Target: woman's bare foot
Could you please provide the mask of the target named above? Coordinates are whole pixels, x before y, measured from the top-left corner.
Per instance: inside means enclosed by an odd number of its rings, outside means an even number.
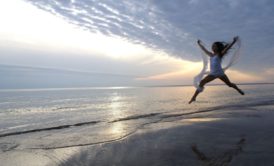
[[[242,90],[238,89],[238,91],[241,95],[245,95],[245,94]]]
[[[190,104],[195,101],[197,101],[195,99],[191,99],[189,102],[189,104]]]

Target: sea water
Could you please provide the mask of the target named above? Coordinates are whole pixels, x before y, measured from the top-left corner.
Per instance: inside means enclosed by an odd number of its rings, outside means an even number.
[[[204,92],[199,95],[195,103],[187,104],[196,89],[190,86],[162,87],[100,87],[82,88],[50,89],[20,89],[0,90],[0,145],[2,152],[13,147],[24,149],[49,149],[89,145],[107,142],[117,140],[125,137],[135,132],[146,124],[153,123],[158,123],[163,120],[176,116],[181,117],[188,114],[200,114],[204,111],[212,111],[216,110],[221,111],[225,108],[242,108],[259,105],[274,105],[274,85],[270,84],[262,85],[242,85],[238,86],[247,94],[243,96],[233,89],[226,86],[207,86]]]

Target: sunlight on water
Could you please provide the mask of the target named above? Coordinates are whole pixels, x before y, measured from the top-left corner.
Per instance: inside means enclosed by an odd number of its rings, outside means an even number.
[[[29,89],[0,89],[0,92],[28,92],[45,91],[61,91],[76,90],[74,91],[83,90],[111,90],[128,89],[134,88],[136,87],[122,86],[116,86],[112,87],[87,87],[65,88],[45,88]]]
[[[0,96],[0,135],[11,134],[20,142],[24,135],[33,133],[32,139],[44,141],[30,142],[31,147],[56,146],[68,146],[80,144],[89,144],[121,138],[146,124],[157,123],[163,120],[171,121],[182,118],[183,123],[193,124],[199,122],[203,122],[216,121],[221,119],[210,119],[205,117],[188,119],[184,119],[185,115],[193,114],[202,115],[204,110],[208,110],[214,113],[231,108],[243,108],[249,105],[272,104],[274,96],[273,85],[264,85],[254,86],[246,85],[240,87],[246,92],[246,96],[241,96],[231,88],[224,86],[208,86],[202,94],[198,96],[197,101],[190,105],[188,102],[195,89],[192,87],[166,87],[120,88],[90,88],[47,90],[46,89],[34,91],[30,90],[1,91]],[[5,137],[1,141],[8,141],[10,137]],[[16,134],[23,132],[27,131],[26,134]],[[67,141],[62,140],[65,137]]]
[[[126,134],[125,128],[126,126],[121,122],[115,122],[117,123],[113,123],[110,130],[110,134],[114,135],[118,137],[120,137]]]
[[[114,92],[110,95],[109,102],[110,100],[109,109],[109,118],[114,120],[117,119],[122,118],[120,117],[126,116],[128,106],[125,106],[126,103],[123,101],[124,99],[118,92]],[[116,137],[121,137],[127,133],[126,128],[127,128],[123,122],[116,122],[111,124],[109,132],[110,134]],[[122,89],[124,89],[123,87]],[[117,90],[116,88],[115,90]]]
[[[122,117],[125,112],[127,111],[125,107],[123,107],[124,103],[122,100],[121,102],[122,98],[119,94],[120,93],[115,92],[113,93],[112,93],[110,98],[109,101],[110,101],[109,108],[111,118],[116,119]]]

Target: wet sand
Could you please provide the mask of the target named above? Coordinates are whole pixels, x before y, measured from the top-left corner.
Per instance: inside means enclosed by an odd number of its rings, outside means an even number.
[[[246,165],[251,166],[270,165],[274,165],[274,112],[272,106],[259,106],[255,107],[233,108],[211,111],[188,115],[171,117],[154,123],[145,125],[140,128],[134,133],[119,140],[87,146],[53,149],[30,149],[26,150],[17,148],[12,146],[2,147],[2,151],[0,155],[1,164],[9,166],[16,165],[61,165],[65,166],[84,165],[103,165],[107,166],[112,165],[126,166],[135,165],[151,165],[163,166],[170,165],[174,166],[178,165],[195,166],[203,165],[218,166],[232,165],[235,166]]]

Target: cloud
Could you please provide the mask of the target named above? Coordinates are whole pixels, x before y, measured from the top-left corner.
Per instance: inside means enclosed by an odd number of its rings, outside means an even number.
[[[137,76],[129,75],[125,75],[109,73],[97,72],[84,71],[76,70],[71,70],[56,68],[32,67],[24,66],[0,65],[0,74],[1,76],[0,89],[23,88],[54,88],[75,87],[79,87],[102,86],[121,86],[134,85],[134,78]]]
[[[189,48],[193,47],[191,42],[189,42],[190,35],[174,26],[170,22],[163,18],[163,12],[159,10],[154,1],[119,1],[119,3],[110,0],[98,1],[100,0],[84,1],[76,1],[72,2],[66,1],[47,1],[28,1],[33,4],[56,15],[63,17],[70,22],[80,26],[92,32],[97,33],[99,32],[105,35],[122,37],[127,39],[134,43],[142,44],[148,47],[160,50],[163,50],[171,54],[184,56],[190,58],[190,54],[188,52]]]
[[[274,2],[270,0],[258,1],[240,0],[242,1],[230,0],[190,0],[186,1],[176,0],[171,1],[161,0],[135,0],[127,1],[99,0],[89,0],[73,1],[65,0],[61,1],[41,0],[29,0],[27,1],[42,9],[64,18],[68,21],[88,30],[95,33],[102,33],[106,35],[123,37],[132,42],[144,45],[155,49],[162,50],[171,55],[194,61],[200,60],[200,56],[195,42],[197,38],[205,40],[208,45],[215,40],[232,40],[233,35],[241,35],[245,44],[245,53],[251,58],[240,66],[250,71],[249,65],[258,61],[256,56],[264,50],[273,48],[274,42],[274,38],[273,31],[274,23],[272,18],[274,13]],[[272,62],[274,57],[268,55]]]
[[[266,81],[270,82],[274,82],[273,77],[274,79],[274,68],[272,67],[273,68],[268,68],[261,72],[261,77],[263,77]]]
[[[136,80],[153,80],[157,81],[166,80],[182,80],[183,77],[184,83],[184,84],[188,84],[190,82],[192,82],[192,79],[195,75],[192,74],[196,74],[200,72],[200,68],[202,65],[203,64],[199,62],[181,61],[180,65],[175,69],[171,71],[168,72],[151,75],[150,76],[140,77],[136,78]],[[190,80],[187,82],[186,81],[186,80]]]
[[[267,75],[274,76],[274,68],[269,68],[268,70],[267,68],[264,74]]]
[[[265,78],[260,75],[258,75],[254,73],[249,73],[241,71],[232,70],[228,70],[226,74],[227,74],[231,81],[232,82],[251,83],[250,82],[254,83],[255,82],[264,82],[265,80]]]
[[[140,82],[151,82],[157,85],[157,83],[174,84],[192,85],[193,83],[193,77],[197,74],[199,73],[199,66],[203,65],[200,63],[194,63],[190,65],[194,67],[194,68],[185,69],[173,71],[165,73],[153,75],[145,77],[138,77],[136,80]],[[266,80],[264,76],[259,76],[253,73],[249,73],[241,71],[235,70],[228,70],[226,73],[229,78],[231,82],[242,83],[248,83],[253,82],[251,83],[259,82],[263,82]],[[224,83],[220,80],[218,79],[211,83],[219,83],[223,84]]]
[[[94,71],[102,71],[135,75],[144,80],[166,81],[173,80],[180,82],[192,82],[192,78],[199,71],[189,70],[185,66],[199,67],[194,65],[201,61],[200,51],[196,44],[197,38],[202,39],[209,49],[213,41],[219,40],[231,41],[234,35],[240,35],[243,42],[243,55],[238,63],[233,67],[235,79],[240,78],[244,80],[258,80],[253,73],[258,73],[272,67],[274,62],[273,50],[274,40],[273,30],[274,24],[272,17],[274,13],[274,2],[270,0],[256,1],[243,0],[239,1],[233,0],[174,0],[170,1],[162,0],[135,0],[127,1],[99,0],[62,0],[58,1],[48,0],[1,1],[1,4],[9,3],[15,7],[6,9],[0,17],[3,24],[0,28],[0,32],[12,28],[13,32],[0,36],[8,39],[12,35],[18,42],[15,49],[11,49],[0,57],[1,63],[12,64],[12,60],[18,64],[31,65],[35,64],[50,67],[60,66],[66,68]],[[30,53],[19,48],[20,43],[30,41],[18,41],[26,38],[38,40],[48,39],[48,42],[42,42],[43,51],[35,50],[38,42],[34,42],[34,51]],[[61,43],[63,49],[72,55],[61,55],[55,57],[56,52],[49,53],[47,45],[56,46]],[[20,9],[29,14],[18,18],[20,6],[23,2],[28,2],[31,7],[40,11],[32,13],[28,10]],[[48,20],[36,14],[43,11],[50,12],[53,19]],[[7,48],[6,44],[11,42],[2,38],[1,52]],[[75,29],[65,29],[68,25],[78,28]],[[21,39],[19,32],[27,32]],[[0,11],[4,11],[5,5],[0,5]],[[88,58],[83,58],[86,54],[93,55]],[[16,55],[9,54],[17,49]],[[13,23],[11,27],[6,26],[9,22]],[[56,24],[49,21],[56,20]],[[52,14],[59,17],[57,20]],[[191,65],[186,65],[185,60]],[[171,57],[172,61],[165,57]],[[47,34],[45,29],[49,29]],[[106,54],[111,55],[107,58]],[[78,48],[82,50],[81,54]]]

